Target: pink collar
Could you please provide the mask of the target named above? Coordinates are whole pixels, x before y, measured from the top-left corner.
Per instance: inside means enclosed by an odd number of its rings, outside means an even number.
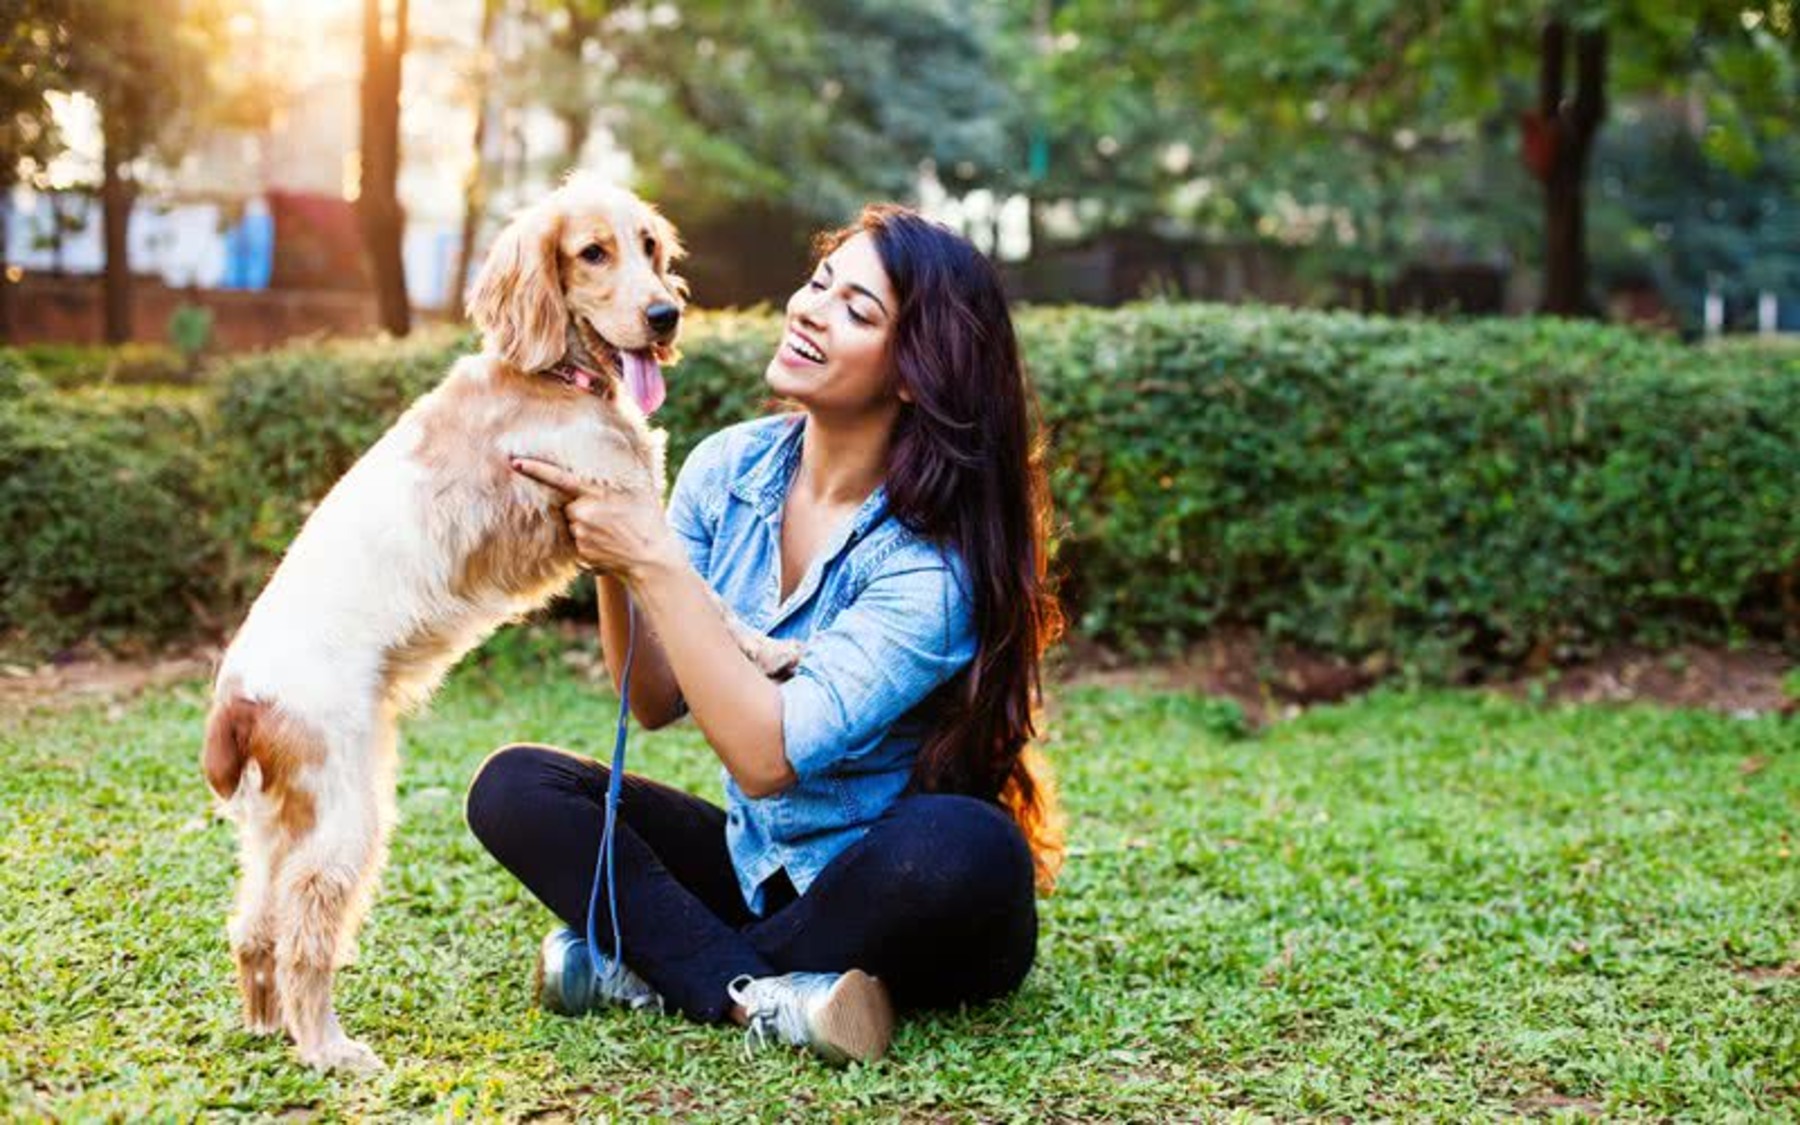
[[[611,389],[609,381],[601,374],[569,362],[562,362],[545,369],[543,373],[579,390],[605,397],[609,397]]]

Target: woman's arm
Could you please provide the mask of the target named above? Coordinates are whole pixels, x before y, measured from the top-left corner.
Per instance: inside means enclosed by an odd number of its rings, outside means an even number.
[[[632,714],[646,729],[658,729],[675,721],[681,714],[681,697],[679,685],[667,661],[659,637],[640,613],[633,652],[630,705]],[[604,658],[615,689],[620,689],[628,643],[628,592],[624,583],[610,574],[595,574],[599,630]]]
[[[664,639],[658,651],[701,731],[746,797],[761,798],[780,792],[797,780],[784,752],[781,689],[752,663],[732,636],[705,582],[693,569],[672,534],[664,534],[661,545],[645,551],[627,573],[632,592],[654,632]]]
[[[774,795],[796,780],[784,750],[781,690],[750,661],[733,638],[708,586],[693,568],[677,534],[667,525],[658,499],[649,493],[586,483],[550,463],[521,458],[514,461],[515,470],[558,491],[565,499],[563,510],[581,560],[588,568],[624,575],[624,582],[605,576],[598,579],[602,636],[608,666],[616,685],[625,655],[625,586],[637,604],[640,649],[633,661],[633,714],[640,714],[638,673],[649,670],[642,722],[669,721],[681,698],[740,789],[752,798]]]

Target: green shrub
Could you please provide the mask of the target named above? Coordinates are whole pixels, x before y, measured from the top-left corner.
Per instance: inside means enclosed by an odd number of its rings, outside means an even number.
[[[1238,307],[1147,305],[1121,310],[1024,310],[1018,323],[1049,425],[1052,485],[1060,524],[1054,559],[1073,624],[1084,635],[1145,650],[1175,646],[1221,623],[1250,623],[1284,639],[1445,680],[1481,673],[1490,665],[1563,659],[1610,641],[1729,640],[1751,635],[1800,642],[1800,357],[1777,351],[1696,349],[1607,327],[1551,321],[1488,321],[1457,325]],[[216,442],[206,451],[213,572],[180,576],[244,605],[315,502],[416,396],[434,384],[471,342],[466,334],[442,329],[402,342],[311,344],[226,361],[209,380]],[[772,314],[694,315],[658,422],[671,432],[671,472],[702,436],[765,407],[762,373],[780,332]],[[592,612],[585,582],[571,612]],[[9,376],[0,353],[0,400]]]
[[[1386,654],[1438,678],[1457,678],[1474,662],[1551,659],[1612,639],[1724,639],[1747,631],[1800,636],[1800,619],[1774,593],[1800,569],[1800,371],[1758,363],[1742,365],[1617,329],[1549,321],[1488,321],[1456,326],[1319,314],[1187,306],[1146,306],[1124,311],[1031,314],[1021,326],[1051,422],[1066,590],[1083,632],[1132,642],[1176,642],[1221,621],[1252,622],[1280,637],[1351,655]]]
[[[170,342],[181,357],[187,370],[196,370],[201,355],[212,344],[215,321],[215,317],[211,310],[201,305],[183,303],[170,314],[167,331]]]
[[[48,384],[32,370],[22,357],[9,350],[0,349],[0,401],[15,399],[48,391]]]
[[[50,385],[60,389],[74,389],[102,385],[178,385],[192,383],[194,378],[190,363],[182,353],[166,345],[134,343],[115,346],[65,344],[36,344],[0,350],[0,361],[20,364]]]
[[[157,396],[141,393],[0,397],[0,633],[42,654],[88,635],[110,640],[165,637],[193,628],[197,608],[215,597],[215,546],[205,521],[202,401],[191,393]]]

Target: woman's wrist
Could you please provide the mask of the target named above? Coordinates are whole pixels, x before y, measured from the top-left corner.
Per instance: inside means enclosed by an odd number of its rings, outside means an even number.
[[[633,591],[639,591],[643,587],[671,574],[676,573],[688,562],[677,538],[672,531],[665,529],[621,577]]]

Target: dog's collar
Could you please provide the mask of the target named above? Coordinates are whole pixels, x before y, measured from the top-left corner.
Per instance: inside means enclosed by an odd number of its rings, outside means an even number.
[[[610,397],[611,387],[609,379],[604,375],[571,362],[565,361],[544,369],[541,373],[576,389],[602,397]]]

